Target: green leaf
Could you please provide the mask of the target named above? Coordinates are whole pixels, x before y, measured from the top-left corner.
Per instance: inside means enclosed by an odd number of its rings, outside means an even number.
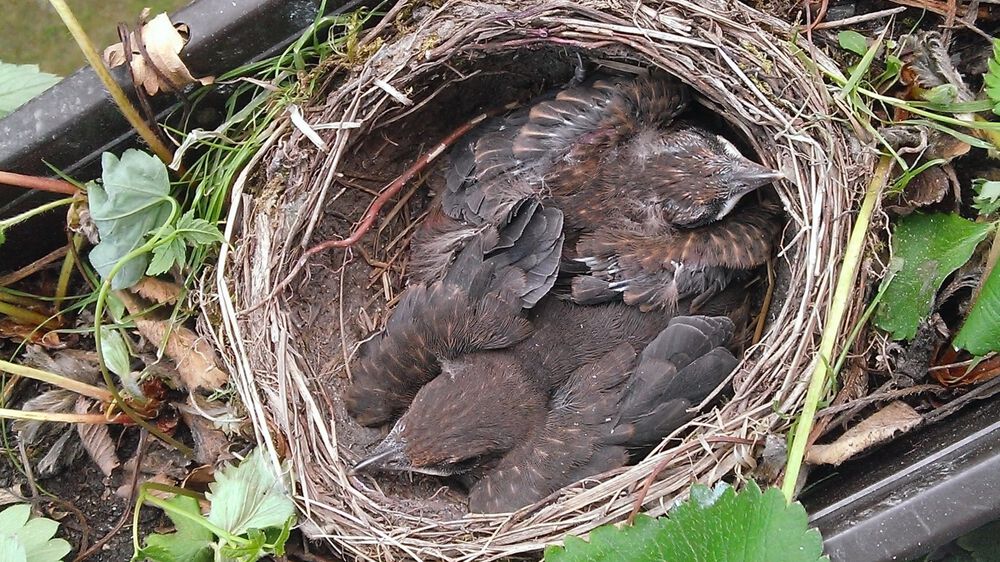
[[[861,56],[865,55],[868,49],[867,39],[861,34],[852,30],[838,32],[838,40],[841,47],[846,50],[852,52]]]
[[[91,252],[90,261],[102,278],[106,278],[112,269],[128,254],[144,243],[150,232],[162,226],[170,218],[169,177],[165,165],[156,157],[131,148],[123,154],[120,160],[111,153],[104,153],[102,157],[103,185],[90,184],[87,191],[91,214],[100,234],[101,241]],[[147,268],[149,256],[142,255],[125,263],[112,281],[112,288],[116,290],[127,288],[138,281]]]
[[[0,512],[0,560],[8,561],[55,562],[61,561],[72,549],[66,540],[52,538],[58,530],[58,522],[42,517],[30,518],[30,506],[26,504],[15,504]]]
[[[1000,40],[994,39],[993,44],[993,55],[988,61],[988,68],[987,72],[984,76],[984,81],[985,91],[989,99],[998,105],[994,109],[995,114],[997,111],[997,107],[1000,107]]]
[[[726,485],[711,489],[697,485],[692,487],[690,499],[674,508],[666,518],[653,519],[639,514],[632,526],[602,526],[590,533],[589,542],[570,536],[565,538],[565,547],[552,546],[545,549],[546,562],[594,562],[627,560],[634,562],[669,560],[725,560],[731,562],[808,562],[826,560],[822,555],[822,540],[818,531],[808,529],[807,513],[799,503],[788,505],[780,491],[776,487],[763,492],[752,482],[738,494]]]
[[[251,529],[248,534],[249,542],[247,543],[235,545],[227,544],[220,550],[226,560],[234,560],[240,562],[255,562],[268,553],[266,546],[266,537],[264,533],[257,529]]]
[[[37,65],[18,65],[0,62],[0,119],[60,81],[60,77],[52,74],[41,72]]]
[[[985,282],[977,299],[968,314],[954,341],[955,347],[964,349],[976,356],[982,356],[994,351],[1000,351],[1000,304],[1000,267],[994,266]]]
[[[228,465],[217,472],[215,482],[209,485],[210,491],[206,495],[211,502],[211,510],[207,520],[235,535],[244,535],[252,529],[264,529],[283,526],[295,513],[295,506],[287,492],[288,484],[284,478],[277,475],[270,460],[266,457],[263,449],[257,448],[237,466]],[[287,473],[287,466],[282,466],[282,471]]]
[[[186,257],[186,251],[184,243],[179,237],[173,237],[168,242],[155,246],[152,251],[153,256],[146,270],[146,274],[152,276],[159,275],[168,271],[176,264],[183,267]]]
[[[894,339],[910,339],[915,335],[919,323],[930,314],[934,296],[946,278],[969,259],[980,241],[987,235],[991,225],[972,222],[954,214],[937,213],[933,214],[915,213],[901,219],[893,231],[889,283],[875,316],[875,322],[878,327],[890,333]]]
[[[973,180],[972,184],[975,194],[973,198],[973,207],[977,210],[980,215],[989,215],[997,212],[1000,208],[1000,181],[990,181],[981,178]]]
[[[131,355],[128,347],[122,335],[118,330],[101,325],[101,353],[108,368],[112,372],[121,377],[127,376],[131,371]]]
[[[179,219],[176,227],[178,232],[190,246],[201,246],[223,241],[223,237],[219,229],[204,219],[195,217],[193,211],[189,211]]]
[[[214,534],[205,526],[198,523],[171,510],[164,510],[175,526],[176,532],[168,534],[152,534],[147,537],[146,545],[142,550],[142,555],[157,562],[210,562],[213,557],[213,550],[211,546],[215,539]],[[197,500],[188,496],[178,495],[165,501],[179,512],[187,513],[203,520]]]

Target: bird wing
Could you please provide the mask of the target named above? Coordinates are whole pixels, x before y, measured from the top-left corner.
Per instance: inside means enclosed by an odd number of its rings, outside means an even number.
[[[344,400],[350,414],[366,425],[381,425],[395,417],[409,405],[417,391],[440,372],[440,360],[476,351],[509,347],[530,335],[531,326],[522,311],[534,305],[555,283],[562,246],[561,213],[555,209],[542,209],[538,202],[528,201],[519,206],[508,226],[495,235],[479,234],[462,250],[444,277],[435,283],[411,285],[405,292],[381,333],[363,345]]]
[[[618,413],[619,423],[613,443],[633,448],[652,446],[694,416],[686,410],[704,399],[725,380],[739,361],[724,347],[732,338],[735,326],[728,317],[683,316],[672,319],[669,325],[643,350],[634,373],[628,382]]]
[[[512,511],[545,498],[553,492],[578,480],[624,465],[628,458],[626,449],[617,446],[603,447],[603,443],[612,429],[621,389],[635,360],[635,352],[629,344],[621,344],[598,360],[578,369],[552,397],[544,426],[534,431],[529,438],[517,446],[509,453],[470,490],[470,511],[489,513]]]
[[[631,80],[599,80],[590,85],[564,90],[553,99],[536,104],[530,110],[527,123],[521,127],[513,142],[513,155],[523,162],[539,162],[544,168],[556,162],[580,161],[617,145],[643,127],[665,127],[687,107],[690,97],[688,87],[675,78],[660,72],[653,72]]]
[[[678,300],[702,294],[721,292],[731,281],[737,272],[762,265],[772,253],[775,241],[780,231],[780,205],[769,201],[757,205],[744,207],[709,225],[692,229],[677,229],[658,221],[641,224],[625,220],[609,221],[609,225],[598,231],[581,237],[576,247],[577,259],[589,269],[589,273],[572,279],[571,298],[582,305],[607,301],[621,294],[626,302],[647,309],[661,307],[672,309]]]

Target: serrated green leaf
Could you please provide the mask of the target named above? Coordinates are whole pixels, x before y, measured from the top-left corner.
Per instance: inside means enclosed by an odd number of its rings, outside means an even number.
[[[975,194],[973,200],[973,207],[978,211],[980,215],[989,215],[997,212],[1000,208],[1000,181],[990,181],[981,178],[973,180],[972,184]]]
[[[984,284],[976,301],[970,310],[954,341],[955,347],[964,349],[976,356],[982,356],[994,351],[1000,351],[1000,267],[994,266]]]
[[[222,241],[223,237],[219,229],[204,219],[195,217],[193,211],[189,211],[179,219],[176,227],[178,232],[189,245],[194,246],[206,245]]]
[[[249,543],[237,545],[227,544],[222,547],[221,551],[225,559],[240,562],[255,562],[270,552],[265,548],[266,540],[266,536],[260,529],[251,529],[248,534]]]
[[[954,214],[939,213],[931,214],[915,213],[900,220],[893,233],[890,269],[893,273],[888,279],[889,284],[875,314],[875,322],[878,327],[890,333],[894,339],[911,339],[915,334],[919,323],[930,314],[933,299],[944,280],[970,258],[976,247],[989,231],[990,225],[972,222]]]
[[[867,39],[861,34],[852,30],[838,32],[838,40],[841,48],[864,57],[868,49]]]
[[[61,77],[40,71],[38,65],[18,65],[0,62],[0,119],[60,81]]]
[[[211,546],[215,539],[214,534],[205,527],[186,517],[180,516],[170,510],[164,510],[175,526],[176,532],[168,534],[150,534],[142,553],[147,557],[158,562],[210,562],[213,557],[213,550]],[[165,501],[178,511],[194,515],[203,520],[197,500],[188,496],[178,495]]]
[[[996,113],[1000,104],[1000,41],[994,39],[993,44],[993,55],[988,61],[988,69],[984,77],[984,84],[987,97],[997,105],[994,109]]]
[[[152,258],[146,270],[146,274],[152,276],[159,275],[168,271],[175,265],[183,266],[186,259],[186,249],[183,241],[176,237],[171,239],[167,242],[154,247],[152,253]]]
[[[106,278],[112,269],[128,254],[143,244],[151,231],[160,227],[168,220],[171,210],[169,198],[169,177],[165,165],[156,157],[137,150],[131,149],[124,152],[120,160],[110,152],[102,155],[102,173],[103,185],[90,184],[87,191],[91,214],[100,234],[101,242],[91,251],[90,261],[102,278]],[[126,288],[136,283],[148,267],[149,256],[143,255],[126,262],[112,281],[112,288],[117,290]]]
[[[661,545],[666,520],[652,518],[639,513],[631,526],[627,525],[617,526],[607,525],[596,528],[590,534],[587,541],[573,536],[564,537],[564,547],[550,546],[545,549],[544,558],[545,562],[597,562],[625,560],[633,562],[641,562],[657,560],[670,560]]]
[[[228,465],[217,472],[215,482],[209,485],[210,492],[206,494],[211,503],[209,521],[235,535],[244,535],[252,529],[264,529],[283,526],[295,513],[295,506],[287,492],[288,486],[286,480],[275,473],[271,463],[265,456],[263,449],[257,448],[237,466]],[[287,473],[287,466],[281,469]]]
[[[118,330],[101,325],[101,352],[106,365],[110,371],[121,377],[128,375],[131,371],[131,355],[128,347],[122,335]]]
[[[26,504],[16,504],[0,512],[0,560],[43,562],[60,562],[72,548],[66,540],[52,538],[58,530],[58,522],[42,517],[30,518],[30,506]]]
[[[545,552],[545,562],[596,562],[626,560],[637,562],[668,560],[725,560],[731,562],[811,562],[826,560],[822,555],[822,540],[818,531],[808,529],[808,515],[799,503],[788,505],[779,489],[770,489],[764,493],[752,482],[742,492],[736,493],[730,488],[692,487],[692,499],[677,506],[665,518],[655,519],[640,515],[632,526],[617,527],[606,526],[596,529],[590,534],[589,542],[573,537],[566,538],[564,547],[548,547]]]

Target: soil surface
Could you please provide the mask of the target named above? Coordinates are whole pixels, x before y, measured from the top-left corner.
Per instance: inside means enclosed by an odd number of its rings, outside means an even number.
[[[81,552],[106,536],[117,526],[128,509],[126,500],[114,494],[121,481],[120,469],[109,478],[105,477],[90,458],[83,454],[66,470],[54,476],[36,481],[42,493],[34,498],[25,498],[26,502],[34,504],[34,514],[46,516],[60,523],[57,536],[66,539],[74,548],[64,560],[74,560]],[[133,552],[132,539],[132,518],[130,514],[124,525],[113,534],[109,541],[86,559],[92,562],[124,562],[130,560]],[[15,494],[28,494],[27,478],[11,459],[10,454],[18,455],[16,448],[0,459],[0,487]],[[143,509],[140,515],[140,534],[144,536],[169,523],[159,510]]]

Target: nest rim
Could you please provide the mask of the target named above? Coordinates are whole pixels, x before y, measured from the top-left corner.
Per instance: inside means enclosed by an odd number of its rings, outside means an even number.
[[[286,187],[280,197],[250,198],[245,192],[252,171],[283,145],[301,141],[301,134],[286,122],[277,126],[234,185],[226,237],[232,248],[221,253],[214,285],[202,290],[217,297],[223,320],[214,337],[256,431],[257,440],[276,458],[281,449],[292,462],[305,534],[365,560],[404,557],[450,560],[493,559],[539,550],[568,534],[581,535],[602,524],[621,520],[631,512],[637,491],[645,487],[642,507],[652,517],[666,512],[693,480],[709,485],[734,472],[738,479],[754,462],[752,441],[787,428],[787,416],[799,411],[817,352],[817,335],[835,283],[835,266],[847,241],[847,222],[875,156],[860,149],[851,132],[829,117],[838,110],[819,73],[779,47],[794,33],[790,25],[735,1],[693,2],[666,0],[656,6],[607,0],[535,3],[519,0],[502,0],[492,4],[451,1],[422,15],[414,28],[390,34],[389,27],[407,3],[399,1],[362,40],[379,48],[363,65],[341,76],[333,92],[319,100],[326,120],[363,123],[362,127],[337,129],[325,136],[331,151],[313,156],[313,177],[297,189]],[[353,141],[434,101],[434,89],[411,93],[415,84],[448,66],[456,55],[470,58],[504,50],[527,50],[542,44],[613,57],[658,67],[681,78],[695,90],[702,104],[722,115],[762,158],[790,178],[776,187],[789,221],[778,256],[788,268],[788,292],[777,310],[772,305],[767,332],[747,351],[732,378],[732,398],[664,439],[660,447],[638,463],[575,484],[516,514],[473,515],[447,522],[397,510],[357,485],[340,453],[336,423],[313,393],[316,384],[295,347],[285,298],[267,298],[299,258],[328,200],[330,183]],[[837,68],[826,56],[801,39],[798,44],[817,65]],[[286,220],[290,208],[309,210],[294,220]],[[847,323],[859,312],[854,307],[847,316]]]

